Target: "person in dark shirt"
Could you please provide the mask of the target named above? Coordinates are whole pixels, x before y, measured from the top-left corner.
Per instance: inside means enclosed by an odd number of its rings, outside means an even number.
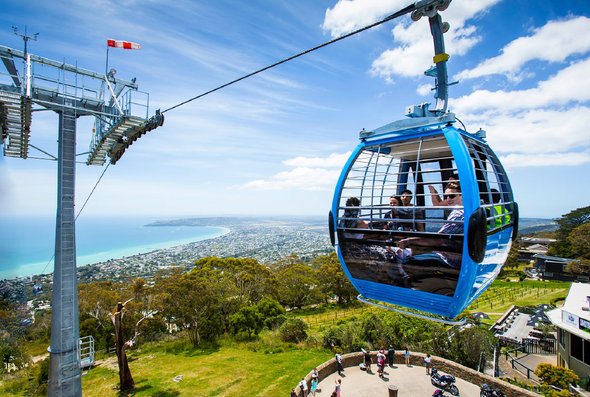
[[[398,215],[400,220],[400,224],[404,230],[409,231],[424,231],[425,227],[424,222],[416,222],[416,220],[423,220],[425,216],[423,209],[416,209],[412,203],[411,203],[413,195],[412,190],[404,189],[401,194],[401,199],[403,207],[398,210]]]

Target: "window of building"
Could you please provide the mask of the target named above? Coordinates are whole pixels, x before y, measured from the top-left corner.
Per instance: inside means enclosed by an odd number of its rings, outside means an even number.
[[[570,334],[570,353],[571,357],[573,357],[581,361],[584,361],[584,343],[583,339],[573,334]]]
[[[586,364],[590,365],[590,341],[586,340],[583,341],[584,349],[584,358],[583,362]]]

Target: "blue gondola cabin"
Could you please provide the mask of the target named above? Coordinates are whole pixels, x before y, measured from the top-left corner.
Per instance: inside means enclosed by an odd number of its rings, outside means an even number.
[[[518,212],[508,178],[498,158],[485,142],[482,131],[474,135],[455,127],[455,118],[451,112],[442,116],[409,119],[395,122],[373,131],[361,131],[359,144],[350,157],[338,181],[330,215],[330,228],[340,261],[347,276],[363,298],[397,305],[453,320],[488,287],[500,271],[506,259],[517,229]]]

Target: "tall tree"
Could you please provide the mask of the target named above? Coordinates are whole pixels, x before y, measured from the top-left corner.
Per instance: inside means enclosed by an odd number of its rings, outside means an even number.
[[[225,271],[237,289],[235,297],[239,299],[241,305],[252,305],[257,303],[266,296],[275,297],[276,293],[277,282],[275,276],[270,269],[256,260],[251,258],[230,258],[208,257],[198,260],[195,264],[195,269],[207,268]]]
[[[357,292],[344,273],[341,267],[336,253],[331,253],[329,254],[316,257],[312,262],[312,266],[317,267],[317,278],[324,296],[326,300],[334,296],[336,296],[338,304],[350,302],[357,294]]]
[[[190,341],[196,346],[204,340],[211,340],[224,331],[223,314],[230,315],[234,312],[224,310],[223,304],[231,305],[231,292],[228,288],[229,284],[224,281],[224,272],[203,266],[202,268],[196,268],[184,275],[176,274],[162,281],[163,297],[162,303],[167,315],[174,317],[177,324],[182,328],[187,330]]]
[[[590,221],[580,225],[573,229],[567,238],[567,241],[571,249],[572,255],[573,258],[582,259],[590,259]]]
[[[455,333],[451,342],[451,359],[463,365],[476,369],[482,359],[489,359],[492,357],[496,340],[494,336],[489,330],[478,327],[471,327]]]
[[[577,259],[570,262],[566,265],[566,271],[575,275],[590,276],[590,260],[586,259]]]
[[[106,351],[113,346],[113,329],[111,319],[112,310],[121,298],[121,290],[123,286],[119,284],[111,282],[95,282],[91,283],[78,284],[79,296],[79,305],[80,331],[82,336],[92,335],[98,346],[104,347]]]
[[[256,306],[248,306],[242,308],[236,313],[232,314],[230,318],[231,322],[232,328],[233,333],[236,334],[240,332],[247,332],[249,339],[252,334],[257,335],[262,330],[263,326],[263,316],[258,310]]]
[[[277,277],[279,285],[279,301],[283,306],[287,306],[291,308],[300,308],[306,305],[321,302],[322,297],[318,287],[315,271],[309,266],[302,264],[296,264],[283,267],[278,270]]]
[[[558,240],[549,247],[549,254],[569,258],[571,258],[573,254],[571,245],[568,241],[568,237],[575,228],[589,221],[590,221],[590,206],[586,206],[572,211],[556,220],[560,228],[556,232],[556,239]]]

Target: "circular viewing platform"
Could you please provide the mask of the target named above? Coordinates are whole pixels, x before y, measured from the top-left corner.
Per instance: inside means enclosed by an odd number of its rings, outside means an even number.
[[[342,355],[344,370],[343,375],[338,375],[335,359],[330,360],[318,366],[319,379],[318,391],[316,397],[330,397],[335,388],[336,381],[341,380],[341,388],[342,396],[367,397],[391,397],[432,396],[437,387],[432,385],[430,376],[426,374],[424,363],[425,354],[419,353],[412,353],[409,367],[404,362],[403,351],[396,351],[394,362],[392,366],[386,365],[383,378],[380,378],[377,372],[376,357],[377,352],[371,352],[373,362],[370,373],[361,369],[359,365],[363,360],[362,353],[351,353]],[[451,361],[432,355],[430,364],[442,374],[450,373],[456,377],[456,384],[462,397],[479,397],[481,384],[486,383],[503,391],[507,397],[515,396],[532,397],[539,395],[512,385],[499,379],[481,373]],[[298,397],[302,395],[298,385],[295,389]],[[304,378],[310,383],[310,374]],[[448,391],[445,395],[452,396]]]

